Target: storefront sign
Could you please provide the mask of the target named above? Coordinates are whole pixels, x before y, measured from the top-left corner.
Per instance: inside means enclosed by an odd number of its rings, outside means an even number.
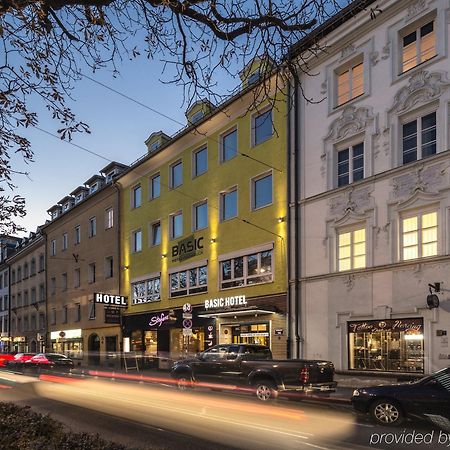
[[[417,318],[415,319],[389,319],[378,321],[371,321],[349,322],[348,325],[348,333],[371,333],[386,330],[419,333],[423,331],[423,318]]]
[[[246,332],[244,333],[240,333],[240,337],[247,337],[245,338],[254,337],[269,337],[269,333],[267,332]]]
[[[51,340],[62,339],[60,338],[70,339],[74,339],[81,338],[82,336],[82,330],[80,329],[69,329],[71,330],[66,330],[54,331],[50,333],[50,336]]]
[[[214,345],[214,341],[215,335],[214,337],[215,332],[214,327],[213,325],[208,325],[206,329],[205,337],[204,341],[205,343],[205,348],[209,348],[213,346]]]
[[[171,252],[172,258],[172,262],[182,261],[203,253],[203,237],[195,238],[193,234],[185,239],[179,241],[177,245],[172,246]]]
[[[114,307],[105,307],[104,311],[105,313],[105,318],[104,322],[106,323],[113,324],[120,324],[120,308]]]
[[[206,300],[204,304],[206,310],[214,308],[223,308],[237,306],[246,306],[247,304],[245,295],[238,296],[224,297]]]
[[[284,333],[284,329],[275,329],[274,332],[275,335],[283,335]]]
[[[128,306],[127,301],[127,297],[119,295],[114,295],[99,293],[95,293],[94,296],[94,302],[117,307],[124,307],[126,308]]]
[[[148,321],[149,326],[153,327],[158,326],[156,327],[161,327],[163,324],[176,322],[175,321],[177,320],[174,310],[168,310],[170,311],[158,313],[154,315],[151,316],[149,322]]]

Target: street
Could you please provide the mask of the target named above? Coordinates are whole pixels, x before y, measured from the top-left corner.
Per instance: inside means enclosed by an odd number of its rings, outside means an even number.
[[[356,417],[349,406],[282,400],[269,404],[262,403],[250,396],[201,390],[180,392],[171,386],[90,378],[42,377],[38,379],[2,371],[0,382],[10,388],[0,389],[0,400],[30,406],[38,412],[47,413],[69,426],[72,430],[98,433],[107,439],[140,449],[214,448],[219,450],[228,448],[251,449],[314,449],[387,448],[404,449],[446,448],[448,435],[421,423],[409,423],[404,428],[389,428],[376,426],[363,418]],[[422,444],[410,444],[408,438],[419,440],[422,436]]]

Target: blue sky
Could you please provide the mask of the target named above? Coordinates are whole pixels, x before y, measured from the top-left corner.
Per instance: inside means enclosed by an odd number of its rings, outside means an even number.
[[[74,136],[73,142],[94,152],[104,155],[108,159],[130,164],[146,152],[145,140],[154,131],[163,130],[168,136],[177,131],[181,126],[87,79],[83,79],[75,85],[72,95],[74,99],[70,105],[79,118],[90,125],[91,134],[79,134]],[[27,206],[27,217],[17,221],[29,231],[33,231],[49,217],[45,211],[108,164],[106,160],[93,155],[33,128],[21,131],[31,140],[36,162],[26,165],[18,158],[14,158],[14,169],[29,172],[29,177],[17,175],[14,180],[19,194],[25,197]],[[163,67],[162,63],[142,57],[134,61],[125,61],[120,70],[120,76],[115,78],[106,70],[87,75],[155,109],[181,123],[185,122],[182,88],[171,84],[164,84],[159,81]],[[50,119],[40,107],[40,128],[56,134],[59,123]],[[236,81],[223,78],[220,82],[220,92],[234,88]]]

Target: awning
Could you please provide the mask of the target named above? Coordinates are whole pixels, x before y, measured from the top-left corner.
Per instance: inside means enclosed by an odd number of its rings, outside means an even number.
[[[214,318],[234,316],[238,316],[253,315],[257,314],[260,315],[269,314],[273,314],[277,313],[273,309],[256,307],[255,308],[251,308],[236,310],[231,310],[207,311],[199,313],[197,317],[210,318]]]

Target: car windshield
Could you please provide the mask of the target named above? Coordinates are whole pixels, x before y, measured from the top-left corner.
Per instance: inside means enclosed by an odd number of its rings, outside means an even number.
[[[47,359],[54,361],[57,360],[68,359],[65,355],[61,354],[46,354]]]

